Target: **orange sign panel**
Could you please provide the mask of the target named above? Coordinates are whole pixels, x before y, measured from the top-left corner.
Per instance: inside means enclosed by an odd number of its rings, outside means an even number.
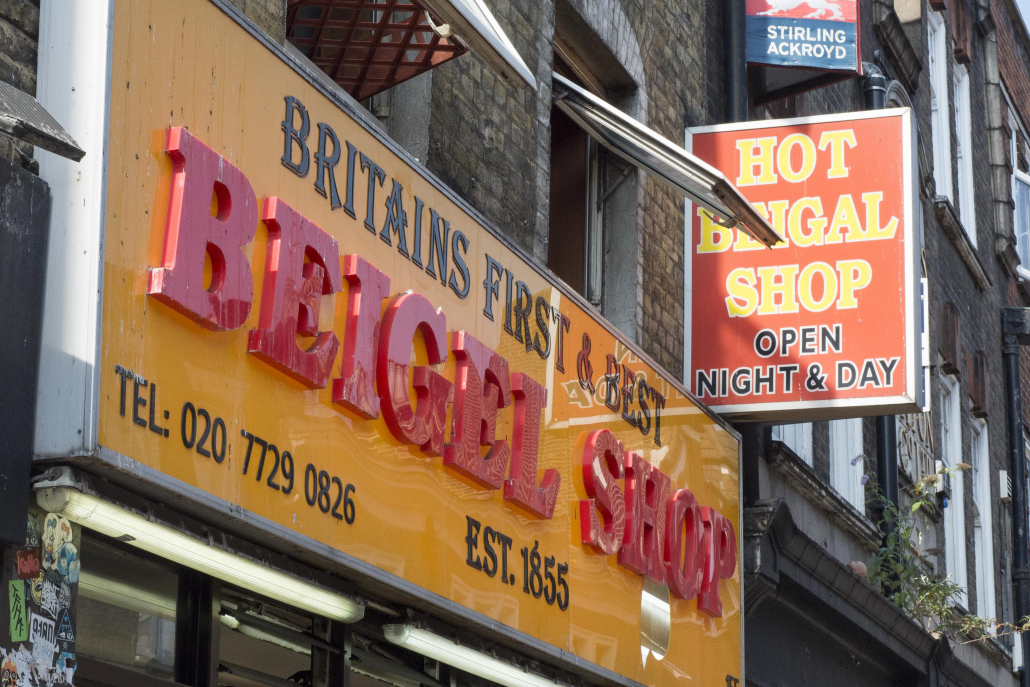
[[[348,97],[338,94],[207,0],[115,3],[107,170],[99,442],[103,446],[280,527],[284,538],[325,544],[490,618],[641,683],[719,685],[741,674],[741,600],[738,438],[597,316],[583,300],[572,296],[377,130]]]
[[[690,211],[690,379],[695,395],[718,411],[752,419],[811,419],[918,410],[921,388],[919,294],[916,265],[919,237],[914,219],[911,116],[907,108],[883,111],[710,127],[692,131],[693,153],[726,174],[786,240],[769,250],[700,209]]]

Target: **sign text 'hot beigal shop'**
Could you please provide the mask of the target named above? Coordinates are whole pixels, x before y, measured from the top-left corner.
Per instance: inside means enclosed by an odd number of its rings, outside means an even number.
[[[285,527],[285,531],[327,544],[437,594],[646,685],[719,684],[741,673],[738,444],[736,436],[607,327],[488,229],[456,198],[229,16],[208,0],[143,1],[115,4],[108,157],[99,438],[101,445]]]
[[[911,117],[908,109],[714,126],[691,131],[693,153],[724,173],[786,239],[770,250],[696,207],[690,209],[690,383],[695,394],[717,411],[744,418],[768,420],[811,419],[920,411],[922,382],[917,263],[919,235],[914,222]]]

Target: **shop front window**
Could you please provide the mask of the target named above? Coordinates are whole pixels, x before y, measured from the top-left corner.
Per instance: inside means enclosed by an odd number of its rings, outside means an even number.
[[[220,622],[218,684],[227,687],[254,687],[292,683],[312,685],[312,654],[314,623],[311,617],[302,613],[231,588],[223,587],[219,615]]]
[[[114,543],[92,535],[83,535],[80,555],[82,564],[78,587],[77,636],[76,650],[79,655],[157,677],[171,679],[174,671],[176,610],[178,576],[172,568],[122,549]]]

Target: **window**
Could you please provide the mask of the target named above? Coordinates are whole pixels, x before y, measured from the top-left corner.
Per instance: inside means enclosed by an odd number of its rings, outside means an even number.
[[[958,181],[958,200],[960,220],[967,235],[974,248],[977,244],[977,235],[975,215],[975,205],[973,175],[973,161],[971,137],[970,82],[967,68],[958,64],[953,64],[954,75],[956,146]]]
[[[1008,127],[1011,132],[1009,158],[1013,170],[1012,187],[1012,195],[1014,206],[1014,216],[1013,229],[1017,252],[1020,258],[1019,271],[1024,278],[1030,279],[1030,177],[1027,173],[1026,161],[1030,158],[1026,143],[1027,137],[1008,95],[1003,89],[1008,107]]]
[[[773,426],[772,431],[772,438],[785,444],[807,464],[811,466],[813,462],[812,423],[799,423],[787,425]]]
[[[600,187],[606,157],[600,145],[556,105],[551,106],[551,163],[548,268],[598,308],[601,304],[601,274],[603,262],[602,206],[604,201]],[[603,87],[583,68],[575,69],[561,58],[557,49],[554,58],[556,71],[599,96],[604,97]]]
[[[548,267],[572,288],[582,295],[628,336],[635,336],[637,297],[637,261],[639,250],[636,231],[638,216],[637,191],[637,168],[611,151],[597,135],[556,102],[551,109],[551,162]],[[553,72],[589,94],[607,102],[614,97],[618,104],[632,109],[636,99],[628,94],[636,92],[636,86],[629,74],[602,60],[594,51],[588,53],[582,45],[587,27],[581,26],[567,37],[555,28]],[[588,63],[582,56],[588,54],[595,60]],[[606,227],[617,227],[619,231],[607,231]]]
[[[1015,209],[1014,222],[1014,229],[1017,251],[1020,258],[1020,268],[1025,276],[1030,276],[1030,176],[1015,169],[1013,179],[1013,197]]]
[[[83,656],[164,679],[171,679],[173,675],[175,648],[175,628],[178,585],[178,576],[173,569],[153,560],[136,555],[106,540],[83,533],[80,558],[82,564],[78,587],[77,629],[76,652]]]
[[[962,608],[968,608],[967,588],[967,564],[965,530],[963,471],[957,470],[950,476],[950,497],[944,513],[945,537],[945,571],[952,581],[963,588],[957,599]],[[961,462],[962,448],[959,388],[957,382],[947,377],[942,377],[941,394],[941,454],[945,466],[952,467]]]
[[[953,200],[952,187],[951,149],[950,133],[951,121],[947,73],[947,46],[946,27],[939,12],[930,12],[928,26],[928,44],[929,80],[931,100],[931,119],[934,177],[937,194]]]
[[[842,497],[861,512],[865,512],[865,488],[863,483],[864,469],[863,422],[861,418],[851,418],[829,422],[830,475],[830,484]]]
[[[995,570],[993,544],[991,491],[992,473],[989,460],[987,424],[981,421],[974,421],[972,427],[972,476],[974,515],[974,546],[976,581],[976,615],[989,619],[996,617],[995,598]]]

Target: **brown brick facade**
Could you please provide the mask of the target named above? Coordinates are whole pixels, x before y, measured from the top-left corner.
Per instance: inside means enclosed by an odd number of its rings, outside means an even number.
[[[28,0],[0,0],[0,80],[7,82],[28,93],[36,95],[36,71],[39,25],[39,3]],[[33,146],[15,141],[5,134],[0,134],[0,156],[32,169]]]

